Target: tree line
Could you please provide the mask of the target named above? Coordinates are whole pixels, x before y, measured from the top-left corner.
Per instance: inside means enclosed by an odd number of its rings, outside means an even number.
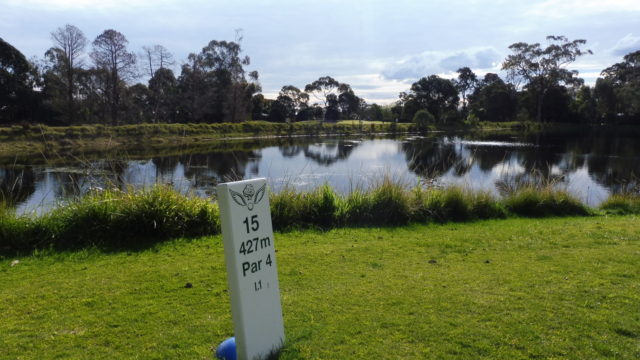
[[[640,123],[640,50],[625,55],[621,61],[603,70],[594,86],[586,86],[577,71],[568,70],[568,66],[580,57],[593,53],[583,49],[586,40],[570,40],[563,36],[549,36],[545,45],[520,42],[510,45],[511,52],[502,63],[505,79],[492,72],[479,77],[468,67],[458,69],[455,78],[448,79],[435,75],[426,76],[413,83],[408,91],[400,93],[398,102],[388,105],[369,104],[355,93],[349,84],[342,83],[329,76],[322,76],[301,89],[291,85],[283,86],[276,99],[267,99],[261,93],[258,71],[246,71],[251,59],[241,49],[242,36],[238,32],[235,41],[210,41],[200,52],[190,53],[182,65],[178,76],[173,72],[175,61],[170,51],[161,45],[144,46],[137,54],[128,48],[128,41],[123,34],[113,29],[105,30],[90,43],[81,30],[70,24],[51,32],[52,46],[41,59],[28,59],[17,49],[0,38],[0,125],[34,122],[56,125],[90,124],[189,123],[239,122],[250,120],[284,121],[360,119],[365,120],[450,124],[463,121],[517,121],[596,123]],[[148,78],[147,85],[139,81],[143,77]]]

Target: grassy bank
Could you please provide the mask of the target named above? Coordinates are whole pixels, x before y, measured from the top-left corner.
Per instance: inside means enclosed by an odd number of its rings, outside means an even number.
[[[326,185],[309,192],[297,192],[289,188],[270,195],[273,224],[276,230],[315,228],[326,229],[351,226],[403,225],[413,223],[436,223],[517,217],[583,216],[604,212],[624,214],[640,214],[640,198],[632,196],[617,196],[604,203],[602,209],[591,209],[565,192],[549,188],[543,189],[523,188],[499,199],[486,193],[469,191],[459,188],[438,189],[410,188],[385,178],[369,190],[357,190],[345,195],[339,195]],[[165,186],[157,186],[149,190],[138,192],[98,191],[72,201],[41,216],[17,216],[5,207],[0,207],[0,254],[29,253],[36,249],[75,249],[96,246],[106,250],[138,249],[175,237],[194,237],[219,233],[218,206],[211,200],[184,196]]]
[[[288,341],[281,359],[634,359],[640,358],[640,286],[640,221],[636,216],[490,220],[471,223],[418,225],[395,228],[338,229],[325,232],[309,230],[275,234],[286,336]],[[195,359],[212,358],[212,348],[233,333],[220,236],[190,240],[173,240],[142,251],[110,253],[87,250],[63,253],[40,253],[33,256],[0,260],[0,359],[88,358],[95,359],[122,359],[145,358]]]
[[[308,136],[337,136],[414,133],[420,131],[471,132],[480,134],[498,130],[502,132],[511,132],[515,134],[545,132],[567,132],[571,133],[593,129],[600,131],[620,131],[638,133],[638,127],[628,126],[602,126],[567,123],[497,122],[437,124],[431,125],[424,129],[419,129],[412,123],[388,123],[351,120],[346,120],[335,123],[324,123],[320,121],[305,121],[288,124],[262,121],[250,121],[239,123],[193,124],[148,124],[113,126],[97,125],[88,125],[53,127],[41,125],[16,125],[9,127],[0,127],[0,158],[39,154],[78,152],[87,153],[119,150],[123,151],[144,149],[163,150],[184,146],[207,146],[222,140],[253,139],[263,139],[275,137]]]
[[[167,151],[167,149],[186,146],[207,146],[218,143],[222,140],[253,139],[263,139],[275,137],[307,136],[397,134],[416,132],[420,130],[410,123],[390,123],[346,120],[335,123],[324,123],[320,121],[305,121],[288,124],[262,121],[251,121],[240,123],[190,124],[148,124],[113,126],[97,125],[86,125],[54,127],[42,125],[16,125],[9,127],[0,127],[0,158],[39,154],[78,152],[85,154],[95,152],[140,150]],[[520,132],[525,131],[536,131],[567,127],[574,130],[579,128],[574,124],[541,124],[509,122],[505,123],[484,123],[470,124],[464,123],[432,125],[421,131],[478,131],[507,130]]]
[[[317,121],[308,121],[289,124],[260,121],[250,121],[242,123],[202,124],[149,124],[116,126],[90,125],[55,127],[39,125],[29,125],[0,128],[0,154],[5,155],[15,154],[73,150],[94,151],[102,151],[115,148],[123,150],[132,147],[158,147],[205,144],[217,140],[253,137],[300,136],[349,135],[357,134],[400,133],[414,131],[412,124],[382,124],[324,123]]]

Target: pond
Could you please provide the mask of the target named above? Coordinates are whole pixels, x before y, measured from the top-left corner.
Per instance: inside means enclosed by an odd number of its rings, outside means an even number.
[[[500,132],[475,134],[453,133],[432,133],[425,136],[401,136],[393,138],[285,138],[262,141],[257,140],[219,144],[213,148],[192,148],[174,149],[167,155],[146,151],[115,154],[83,154],[3,159],[0,165],[0,191],[6,202],[15,206],[17,213],[43,212],[67,198],[82,194],[93,188],[117,187],[121,189],[142,188],[158,183],[169,184],[183,193],[191,192],[203,197],[212,195],[218,182],[266,176],[275,191],[285,186],[306,190],[327,183],[343,194],[357,187],[365,188],[387,175],[408,185],[439,186],[458,185],[499,195],[524,184],[547,184],[568,190],[588,205],[596,206],[612,193],[639,190],[636,174],[640,173],[640,143],[633,132],[586,131],[579,133],[547,133],[519,134]]]

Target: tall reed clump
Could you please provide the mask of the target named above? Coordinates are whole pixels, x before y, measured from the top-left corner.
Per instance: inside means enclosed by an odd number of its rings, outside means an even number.
[[[640,195],[636,194],[616,194],[610,196],[607,200],[600,205],[600,209],[608,213],[621,215],[628,214],[640,214]]]
[[[516,191],[509,194],[503,200],[505,205],[509,211],[519,216],[532,217],[560,216],[583,215],[590,215],[592,210],[566,191],[553,189],[552,185],[543,188],[529,187],[520,188]]]
[[[442,189],[425,189],[417,186],[412,190],[414,207],[414,221],[421,222],[429,222],[466,221],[479,219],[504,218],[507,216],[507,211],[503,204],[488,192],[475,192],[459,187],[453,187]]]
[[[148,190],[136,192],[125,192],[114,190],[94,192],[39,217],[26,217],[5,216],[0,219],[0,248],[9,248],[15,251],[26,251],[38,248],[52,247],[58,249],[66,249],[93,246],[104,248],[134,248],[169,238],[198,236],[219,233],[219,220],[218,207],[207,200],[183,196],[167,186],[157,186]]]
[[[379,186],[373,188],[367,191],[356,189],[344,197],[340,198],[338,212],[336,216],[338,226],[345,226],[354,225],[358,226],[367,225],[400,225],[408,223],[411,218],[411,210],[408,191],[400,185],[384,179]]]
[[[510,215],[535,217],[554,216],[589,215],[593,211],[566,192],[549,187],[541,188],[526,187],[512,192],[500,199],[487,192],[478,192],[459,187],[440,189],[426,189],[420,186],[410,188],[403,183],[386,176],[367,190],[357,189],[345,195],[339,195],[327,184],[307,192],[299,192],[289,187],[270,195],[272,221],[275,230],[317,227],[325,229],[343,226],[375,226],[400,225],[412,222],[426,223],[431,222],[467,221],[479,219],[503,218]],[[218,205],[207,200],[185,196],[166,186],[156,186],[148,190],[125,192],[114,190],[94,192],[38,217],[16,216],[4,206],[0,206],[0,252],[26,252],[41,248],[70,249],[89,246],[95,246],[106,249],[127,249],[139,247],[170,238],[208,235],[220,233]],[[601,206],[605,211],[614,210],[624,213],[640,213],[640,197],[614,196]]]
[[[315,226],[326,228],[335,226],[337,222],[337,216],[339,204],[339,198],[331,187],[326,184],[309,192],[297,192],[289,187],[287,187],[278,193],[271,193],[270,198],[272,217],[272,221],[274,229],[285,229],[293,227],[304,227]]]

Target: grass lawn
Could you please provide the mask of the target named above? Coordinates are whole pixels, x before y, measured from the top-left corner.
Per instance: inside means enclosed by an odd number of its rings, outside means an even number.
[[[339,229],[326,232],[305,231],[275,234],[287,344],[281,359],[529,359],[534,358],[605,359],[636,359],[640,357],[640,219],[636,216],[495,220],[461,224],[419,225],[396,228]],[[101,253],[93,250],[31,256],[26,258],[0,260],[0,359],[212,359],[212,347],[233,333],[220,236],[192,240],[175,240],[138,252]]]

